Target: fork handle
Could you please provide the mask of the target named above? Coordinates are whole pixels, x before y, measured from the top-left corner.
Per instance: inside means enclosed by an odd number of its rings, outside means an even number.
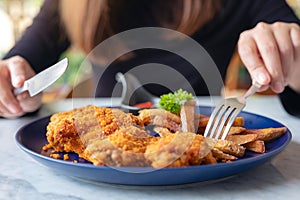
[[[257,91],[263,86],[254,80],[253,81],[251,86],[243,96],[245,99],[257,92]]]

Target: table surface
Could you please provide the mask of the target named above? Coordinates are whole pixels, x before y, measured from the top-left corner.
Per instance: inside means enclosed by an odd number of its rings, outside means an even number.
[[[66,200],[71,199],[162,199],[182,200],[185,199],[218,199],[222,200],[231,199],[299,199],[300,193],[300,160],[298,154],[300,151],[300,134],[298,134],[300,119],[291,116],[286,113],[282,107],[279,100],[276,96],[255,96],[249,98],[245,110],[254,113],[262,115],[276,120],[287,126],[291,131],[293,135],[292,141],[283,152],[270,161],[259,167],[221,182],[209,184],[198,184],[192,186],[168,188],[166,187],[139,187],[119,186],[104,184],[94,184],[83,182],[55,172],[35,161],[18,147],[15,140],[15,134],[20,127],[39,117],[45,116],[53,113],[91,104],[102,106],[118,105],[118,99],[68,99],[45,104],[37,114],[33,116],[28,116],[16,119],[0,119],[0,128],[1,126],[0,139],[1,143],[0,148],[1,153],[0,158],[2,162],[0,166],[0,200],[5,199],[36,199],[43,200],[62,199]],[[198,100],[200,105],[215,105],[219,98],[200,97]]]

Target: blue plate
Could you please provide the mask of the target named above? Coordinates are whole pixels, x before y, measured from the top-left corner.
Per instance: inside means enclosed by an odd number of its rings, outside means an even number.
[[[51,169],[63,174],[88,181],[103,183],[142,186],[159,186],[166,185],[170,186],[197,183],[212,182],[225,179],[246,171],[263,164],[281,152],[289,143],[291,139],[291,133],[288,129],[286,134],[274,141],[266,143],[266,153],[260,154],[246,151],[245,157],[230,163],[221,163],[214,165],[204,165],[187,167],[155,169],[150,168],[126,167],[115,168],[103,166],[95,166],[88,162],[80,159],[78,163],[50,158],[50,157],[42,152],[42,147],[48,142],[45,135],[50,116],[42,118],[38,119],[20,128],[16,135],[16,140],[19,147],[39,162],[45,165]],[[245,128],[252,128],[281,127],[285,125],[271,119],[258,115],[246,112],[243,112],[239,115],[245,119]],[[209,115],[213,111],[211,107],[200,106],[200,110],[202,114]],[[78,159],[77,154],[70,154],[71,159]]]

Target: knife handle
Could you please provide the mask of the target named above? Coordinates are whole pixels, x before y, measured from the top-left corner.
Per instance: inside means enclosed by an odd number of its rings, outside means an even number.
[[[13,92],[15,96],[19,94],[28,90],[28,85],[26,81],[25,81],[23,86],[19,88],[15,88]]]

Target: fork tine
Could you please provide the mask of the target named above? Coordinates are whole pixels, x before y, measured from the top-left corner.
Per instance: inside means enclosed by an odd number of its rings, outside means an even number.
[[[224,105],[223,105],[213,120],[213,124],[211,129],[210,130],[210,137],[217,138],[216,133],[219,129],[222,123],[222,119],[225,113],[226,113],[228,109],[229,108]]]
[[[221,106],[215,116],[210,118],[212,122],[211,126],[209,127],[209,131],[208,136],[210,137],[214,137],[215,130],[217,127],[217,123],[218,123],[223,112],[222,110],[224,109],[224,106]]]
[[[215,120],[214,120],[217,115],[224,106],[224,104],[220,104],[216,107],[215,108],[211,114],[207,125],[206,126],[205,132],[204,133],[204,137],[212,137],[211,134],[212,124],[213,124]]]
[[[225,100],[219,104],[213,111],[211,115],[207,125],[204,132],[204,137],[209,137],[217,139],[220,139],[220,135],[221,136],[221,140],[224,140],[229,132],[232,125],[234,121],[237,116],[245,106],[246,104],[246,98],[251,95],[255,93],[261,86],[253,82],[252,85],[244,95],[239,97],[223,99]],[[225,126],[226,123],[226,128]]]
[[[237,116],[241,111],[243,107],[238,107],[240,108],[235,108],[231,114],[229,116],[229,121],[227,122],[225,130],[223,132],[221,139],[224,140],[228,134],[231,127],[234,121]]]
[[[215,138],[219,138],[221,134],[224,129],[224,126],[226,122],[227,122],[229,118],[236,109],[235,107],[229,106],[228,106],[225,113],[222,117],[222,121],[219,124],[219,126],[217,132],[215,136]],[[224,131],[222,135],[223,137],[224,135]]]
[[[207,125],[204,133],[204,137],[208,137],[213,138],[220,139],[224,140],[226,137],[236,117],[241,111],[245,106],[245,104],[240,103],[237,99],[231,98],[232,99],[227,99],[226,101],[221,103],[217,106],[216,106],[211,115]]]

